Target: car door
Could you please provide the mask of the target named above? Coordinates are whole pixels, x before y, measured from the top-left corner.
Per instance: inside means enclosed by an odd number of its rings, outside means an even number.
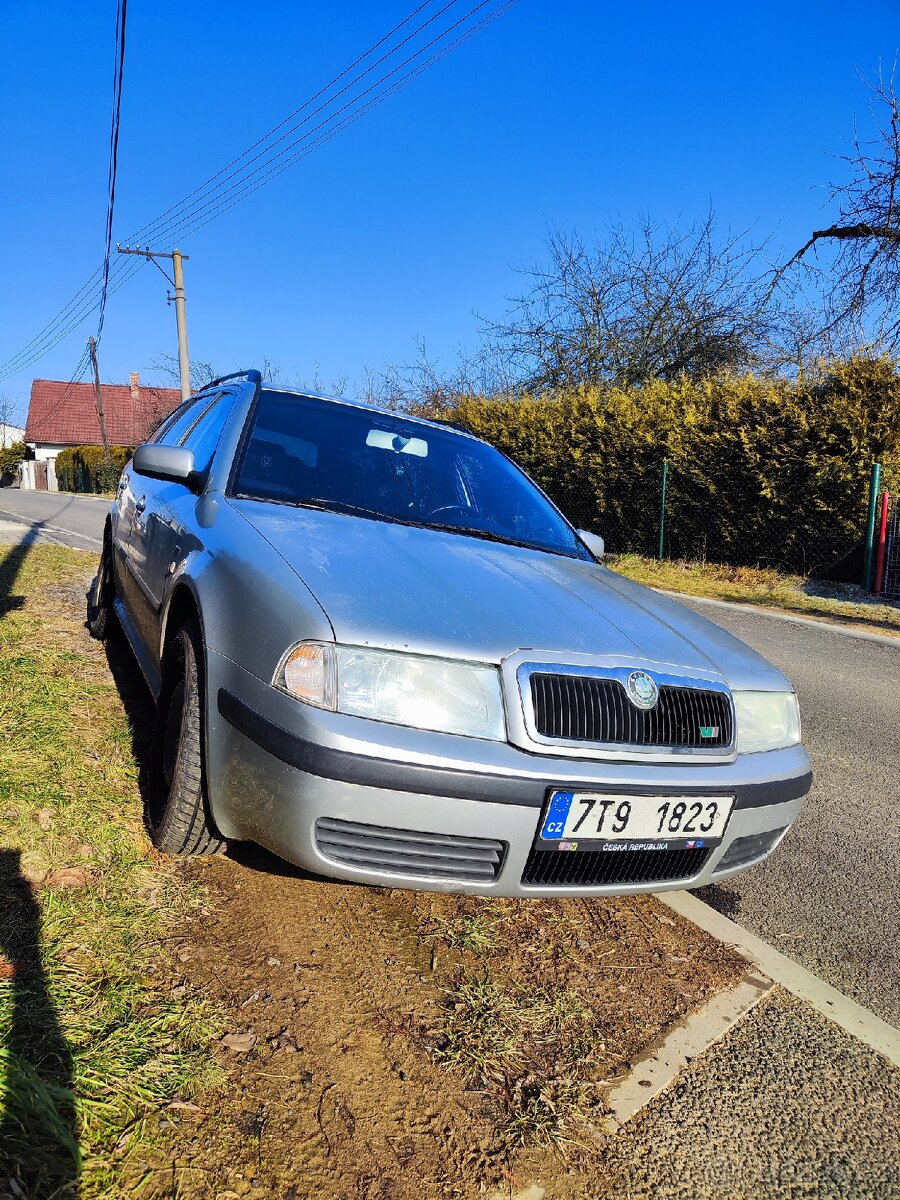
[[[159,577],[155,564],[160,560],[154,544],[160,539],[172,493],[192,495],[184,485],[152,479],[135,473],[131,482],[135,497],[133,514],[126,554],[126,603],[135,633],[151,663],[156,666],[158,662],[158,628],[165,576]],[[221,393],[217,392],[199,397],[180,411],[178,417],[163,428],[154,440],[158,445],[180,446],[185,435],[215,403]]]
[[[116,592],[123,602],[127,611],[127,618],[133,627],[136,586],[131,571],[131,560],[133,528],[139,502],[145,506],[147,479],[135,472],[130,463],[123,471],[118,484],[116,499],[112,507],[112,558]],[[169,428],[184,415],[194,401],[183,403],[165,418],[159,427],[148,437],[147,442],[158,442]]]

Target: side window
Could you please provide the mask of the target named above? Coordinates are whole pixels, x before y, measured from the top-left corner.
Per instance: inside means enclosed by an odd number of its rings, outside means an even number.
[[[185,434],[209,406],[213,403],[215,398],[208,395],[195,399],[178,409],[169,422],[162,427],[154,440],[159,444],[169,446],[178,446]]]
[[[144,439],[144,442],[151,444],[159,444],[169,427],[185,412],[189,406],[193,404],[193,400],[183,401],[183,402],[166,416]]]
[[[195,460],[195,469],[199,474],[207,471],[211,463],[225,424],[234,405],[235,393],[230,392],[222,395],[205,411],[183,437],[180,444],[193,451]]]

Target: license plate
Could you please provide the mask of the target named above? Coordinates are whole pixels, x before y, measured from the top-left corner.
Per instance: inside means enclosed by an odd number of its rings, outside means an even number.
[[[721,840],[734,804],[734,797],[729,795],[689,796],[664,796],[556,791],[551,794],[540,832],[539,843],[546,849],[604,849],[701,848],[711,846]]]

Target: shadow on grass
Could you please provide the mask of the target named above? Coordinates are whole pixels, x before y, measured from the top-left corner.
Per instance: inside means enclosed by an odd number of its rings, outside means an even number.
[[[4,1081],[0,1119],[0,1194],[16,1198],[53,1197],[57,1200],[70,1200],[77,1195],[81,1162],[78,1141],[78,1128],[72,1084],[73,1063],[49,991],[41,954],[41,912],[30,885],[20,872],[20,850],[0,847],[0,1029],[0,1068]],[[23,607],[24,597],[12,593],[26,560],[41,531],[44,522],[36,522],[25,528],[21,541],[7,549],[0,560],[0,618]]]
[[[13,595],[12,590],[31,549],[41,532],[44,522],[35,522],[26,528],[22,538],[18,543],[8,548],[0,561],[0,618],[13,611],[20,609],[24,603],[24,597],[20,595]]]
[[[19,850],[0,849],[0,945],[3,982],[0,1064],[5,1081],[0,1132],[0,1195],[20,1200],[49,1197],[59,1200],[73,1200],[77,1195],[81,1162],[78,1144],[78,1127],[72,1084],[73,1064],[48,988],[41,955],[39,907],[28,882],[21,875]]]

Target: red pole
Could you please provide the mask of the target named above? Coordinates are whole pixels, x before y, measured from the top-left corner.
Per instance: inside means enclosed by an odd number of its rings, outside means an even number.
[[[882,493],[881,516],[877,545],[873,592],[875,596],[880,596],[883,582],[885,559],[886,538],[890,500],[890,494],[886,491]]]

